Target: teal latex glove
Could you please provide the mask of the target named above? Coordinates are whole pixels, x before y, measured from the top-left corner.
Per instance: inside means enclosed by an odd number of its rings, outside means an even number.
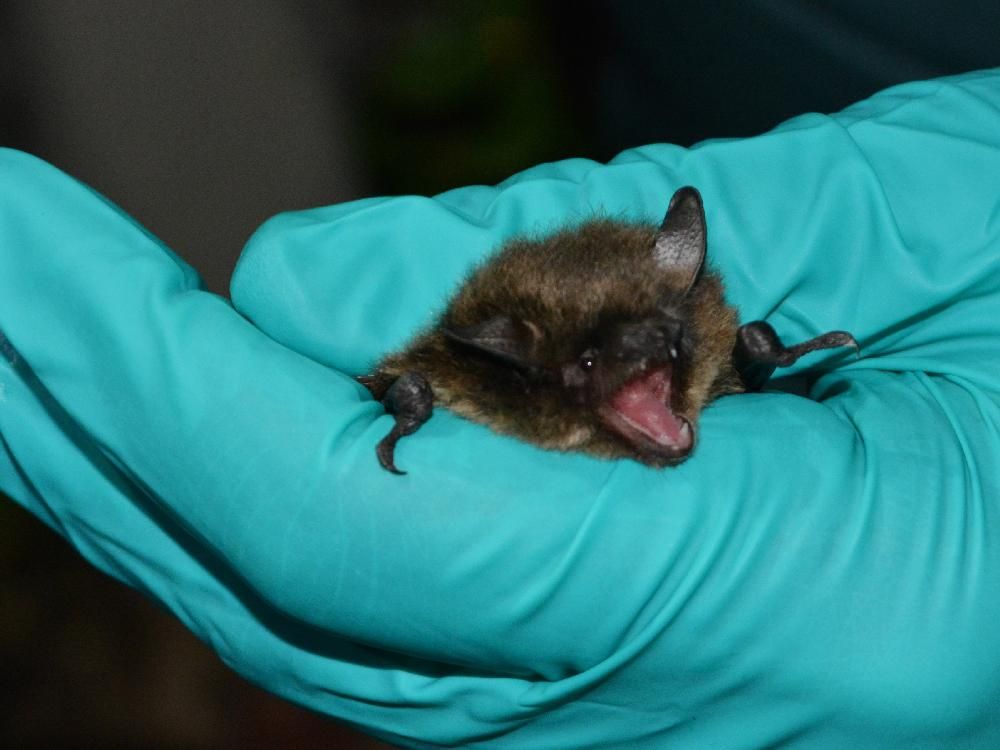
[[[0,151],[0,326],[5,363],[0,369],[0,488],[61,531],[96,565],[161,600],[236,669],[275,692],[407,746],[479,746],[525,748],[1000,747],[1000,398],[1000,70],[894,88],[833,117],[804,116],[758,138],[631,150],[605,166],[578,159],[537,167],[495,188],[466,188],[433,198],[376,199],[275,217],[251,239],[233,282],[234,309],[201,290],[192,271],[108,203],[51,167],[23,154]],[[541,451],[440,411],[396,452],[408,476],[391,476],[376,463],[373,447],[392,421],[350,378],[430,319],[468,266],[511,234],[551,228],[599,210],[657,220],[676,186],[700,188],[708,214],[709,252],[744,320],[765,318],[791,342],[834,327],[852,331],[862,344],[861,359],[831,351],[800,362],[810,399],[775,392],[722,399],[705,412],[695,458],[671,471]]]

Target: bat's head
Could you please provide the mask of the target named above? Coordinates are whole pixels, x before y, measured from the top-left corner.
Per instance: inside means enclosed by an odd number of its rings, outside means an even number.
[[[615,221],[594,221],[541,240],[513,242],[473,274],[450,305],[440,329],[454,375],[433,381],[444,405],[471,418],[546,447],[633,458],[652,465],[671,465],[685,460],[694,448],[699,411],[710,398],[728,389],[737,316],[725,303],[718,277],[705,269],[706,227],[700,195],[692,188],[683,188],[674,195],[660,228]]]

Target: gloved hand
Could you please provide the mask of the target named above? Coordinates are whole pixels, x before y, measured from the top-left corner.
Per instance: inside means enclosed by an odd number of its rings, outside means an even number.
[[[1000,396],[1000,70],[894,88],[833,117],[803,116],[759,138],[635,149],[603,166],[579,159],[537,167],[494,187],[464,188],[433,198],[374,199],[275,217],[251,239],[233,281],[233,306],[200,290],[191,270],[107,202],[51,167],[15,151],[0,154],[0,445],[0,488],[66,535],[94,564],[163,602],[239,672],[277,693],[409,747],[1000,747]],[[724,398],[704,412],[697,455],[669,471],[542,451],[440,411],[396,452],[405,478],[381,470],[373,449],[392,421],[351,378],[427,322],[470,265],[512,233],[546,230],[597,211],[658,219],[675,187],[697,185],[708,215],[709,253],[744,321],[763,317],[792,342],[835,327],[852,331],[862,345],[861,359],[830,351],[796,365],[809,398],[778,392]]]

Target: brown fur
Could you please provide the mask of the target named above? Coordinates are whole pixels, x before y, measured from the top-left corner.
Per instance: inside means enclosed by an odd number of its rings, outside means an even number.
[[[655,464],[671,463],[639,454],[627,441],[604,427],[591,405],[581,405],[559,381],[534,378],[500,361],[466,352],[442,333],[504,315],[525,321],[537,339],[534,360],[544,371],[554,372],[566,362],[575,362],[587,345],[589,335],[607,320],[643,320],[656,315],[666,305],[682,320],[687,347],[675,366],[672,405],[695,429],[700,411],[715,397],[745,390],[731,363],[738,324],[736,311],[725,302],[722,282],[718,275],[705,267],[691,287],[691,279],[656,264],[651,251],[657,227],[603,219],[591,221],[542,239],[514,239],[474,270],[452,299],[440,321],[401,351],[385,358],[375,369],[375,377],[387,383],[410,370],[421,373],[432,387],[435,403],[471,420],[549,449],[581,451],[604,457],[628,457]],[[607,373],[607,390],[619,388],[629,373]]]

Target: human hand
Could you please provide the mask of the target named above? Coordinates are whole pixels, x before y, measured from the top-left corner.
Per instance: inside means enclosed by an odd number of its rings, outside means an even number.
[[[0,322],[8,364],[0,373],[0,487],[61,531],[95,564],[163,601],[237,670],[280,694],[408,745],[614,746],[911,746],[914,740],[970,734],[984,747],[997,745],[994,614],[1000,603],[995,569],[1000,283],[997,276],[1000,73],[897,88],[830,118],[808,115],[756,139],[634,150],[603,166],[580,160],[541,166],[494,188],[466,188],[435,198],[376,199],[276,217],[251,240],[233,283],[234,306],[201,291],[191,270],[113,208],[47,165],[9,151],[0,158]],[[597,210],[655,219],[675,186],[698,186],[708,212],[709,252],[744,320],[766,318],[790,341],[833,327],[851,330],[863,346],[860,361],[832,354],[799,364],[809,399],[776,392],[722,399],[705,412],[697,456],[671,471],[541,451],[440,412],[398,451],[410,474],[394,477],[378,467],[373,450],[389,419],[350,378],[425,323],[468,267],[511,233],[543,230]]]

